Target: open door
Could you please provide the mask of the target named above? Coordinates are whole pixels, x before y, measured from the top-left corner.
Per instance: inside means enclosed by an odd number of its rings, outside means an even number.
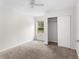
[[[48,33],[48,26],[47,17],[42,16],[44,17],[40,16],[38,17],[36,17],[35,20],[35,40],[41,41],[42,42],[46,44],[48,44],[48,35],[47,37]]]
[[[58,27],[58,46],[66,47],[70,48],[70,16],[61,16],[63,17],[58,17],[58,21],[57,19],[58,23],[57,21]]]

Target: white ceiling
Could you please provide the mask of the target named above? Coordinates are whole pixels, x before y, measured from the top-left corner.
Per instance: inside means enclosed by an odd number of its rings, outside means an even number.
[[[11,8],[15,10],[23,11],[26,12],[24,11],[31,12],[45,12],[51,10],[59,10],[64,9],[73,8],[76,4],[76,0],[35,0],[38,2],[39,4],[39,2],[44,4],[44,6],[40,6],[32,8],[31,7],[29,4],[31,0],[0,0],[0,6],[5,7]]]

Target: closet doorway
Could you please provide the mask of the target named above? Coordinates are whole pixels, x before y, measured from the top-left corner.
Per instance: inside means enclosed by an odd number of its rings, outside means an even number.
[[[50,17],[52,18],[48,18],[48,44],[53,44],[58,45],[58,41],[57,30],[57,17]]]

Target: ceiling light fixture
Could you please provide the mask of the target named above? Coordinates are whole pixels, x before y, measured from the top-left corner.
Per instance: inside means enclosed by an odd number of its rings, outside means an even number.
[[[31,0],[30,4],[32,9],[34,6],[44,6],[44,4],[40,3],[36,3],[36,1],[35,0]]]

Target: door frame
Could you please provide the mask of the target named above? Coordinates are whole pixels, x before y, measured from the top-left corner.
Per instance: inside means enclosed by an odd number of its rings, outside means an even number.
[[[57,33],[58,33],[58,17],[56,17],[57,19],[56,20],[57,20],[57,23],[56,24],[57,24],[56,28],[57,27],[57,30],[56,31],[57,31]],[[54,18],[54,17],[49,17],[47,18],[47,23],[49,21],[49,18]],[[57,34],[57,42],[56,42],[58,46],[58,34]],[[48,32],[50,32],[47,30]],[[48,37],[49,35],[47,35]],[[49,37],[48,40],[49,40]],[[49,26],[49,25],[48,25]],[[48,28],[49,29],[49,28]]]

